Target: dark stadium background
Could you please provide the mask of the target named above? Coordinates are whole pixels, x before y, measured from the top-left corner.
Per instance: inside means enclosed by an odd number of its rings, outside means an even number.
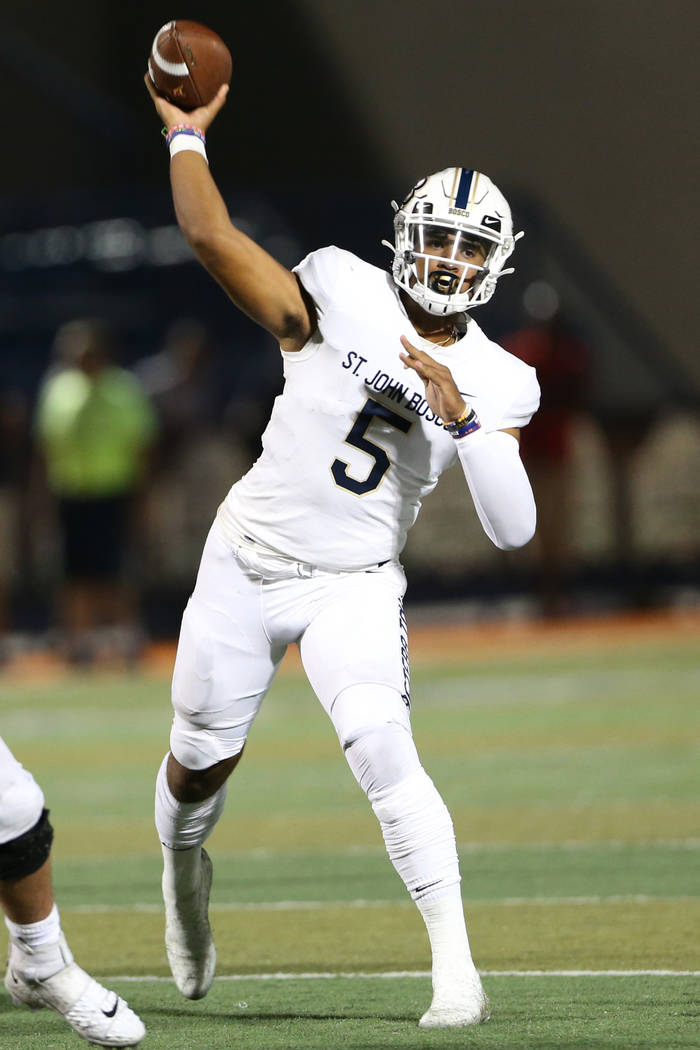
[[[513,201],[517,221],[528,233],[517,255],[518,270],[477,318],[495,339],[520,324],[522,294],[529,281],[544,275],[563,291],[571,324],[592,350],[594,369],[589,411],[609,433],[647,434],[654,420],[678,413],[695,420],[700,399],[699,311],[696,287],[698,157],[693,135],[698,84],[698,5],[690,0],[672,0],[660,6],[648,0],[542,0],[442,7],[389,0],[278,0],[254,6],[203,1],[182,12],[154,2],[112,4],[77,0],[67,9],[39,0],[4,11],[0,58],[6,111],[0,191],[0,385],[18,387],[34,398],[58,325],[76,316],[100,314],[114,325],[127,365],[155,351],[175,311],[198,317],[210,327],[220,348],[222,381],[233,399],[263,386],[269,341],[234,311],[212,281],[180,250],[167,189],[167,160],[155,115],[141,82],[148,51],[157,27],[174,16],[192,18],[215,27],[232,49],[235,71],[230,99],[209,138],[210,161],[233,216],[244,215],[253,234],[289,265],[320,244],[337,243],[382,266],[389,256],[378,242],[390,234],[390,198],[401,196],[424,172],[459,162],[489,171]],[[638,600],[658,601],[672,589],[698,588],[698,537],[669,563],[652,559],[621,566],[615,556],[581,569],[589,586],[620,596],[620,573],[634,573]],[[463,579],[432,588],[426,567],[416,581],[416,595],[459,597]],[[493,571],[479,582],[484,593],[501,591],[512,576]],[[169,630],[166,602],[151,594],[154,621]]]

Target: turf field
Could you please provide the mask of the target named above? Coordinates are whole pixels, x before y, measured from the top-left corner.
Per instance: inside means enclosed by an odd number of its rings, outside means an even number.
[[[462,862],[463,890],[474,956],[494,1005],[493,1019],[476,1030],[423,1032],[415,1024],[430,998],[428,947],[422,922],[385,856],[374,817],[342,759],[332,731],[291,653],[254,727],[245,758],[231,782],[227,810],[209,844],[215,867],[212,916],[219,953],[219,977],[205,1001],[182,1000],[169,979],[162,943],[159,849],[152,826],[152,781],[166,745],[169,714],[167,659],[136,675],[8,673],[0,682],[0,732],[45,788],[55,828],[54,876],[64,927],[78,961],[129,999],[148,1027],[145,1050],[276,1050],[476,1047],[492,1050],[668,1050],[700,1047],[700,704],[700,621],[686,620],[520,629],[412,631],[414,731],[424,762],[453,813]],[[0,1046],[9,1050],[83,1046],[59,1017],[13,1009],[3,989],[0,993]]]

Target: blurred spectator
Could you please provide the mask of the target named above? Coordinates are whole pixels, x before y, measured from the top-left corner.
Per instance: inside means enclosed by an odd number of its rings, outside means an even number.
[[[222,432],[222,419],[228,393],[228,385],[213,336],[205,326],[195,319],[182,316],[167,329],[161,351],[139,361],[134,368],[158,415],[159,440],[155,449],[147,504],[148,556],[147,574],[149,585],[157,592],[190,589],[199,559],[202,539],[208,530],[210,520],[230,486],[231,478],[239,476],[250,464],[245,462],[238,444]]]
[[[22,581],[28,561],[27,532],[23,527],[24,494],[30,459],[30,416],[27,398],[20,390],[13,388],[0,389],[0,661],[6,656],[5,645],[7,633],[12,628],[12,593],[15,585]]]
[[[60,615],[66,657],[74,662],[89,662],[105,648],[130,658],[136,655],[140,635],[133,596],[124,578],[124,564],[147,463],[147,454],[155,435],[156,425],[153,409],[135,376],[114,364],[114,344],[108,328],[99,320],[87,319],[68,322],[56,333],[55,348],[56,365],[47,374],[40,389],[36,421],[36,437],[47,489],[56,502],[61,531],[63,551],[63,581]]]
[[[247,460],[246,469],[253,464],[262,451],[262,435],[267,425],[276,398],[281,394],[284,383],[278,343],[266,335],[256,346],[254,354],[240,372],[237,388],[227,406],[224,419],[226,431],[239,445]]]
[[[156,411],[159,423],[158,466],[166,469],[179,460],[186,444],[202,433],[213,430],[219,423],[223,398],[215,361],[211,335],[203,325],[194,319],[184,317],[175,321],[167,332],[162,350],[138,363],[134,370]]]
[[[535,543],[541,609],[546,616],[558,616],[568,611],[565,581],[571,554],[570,548],[572,501],[571,466],[575,424],[581,412],[586,410],[590,368],[589,351],[568,328],[562,315],[558,293],[551,285],[543,281],[535,281],[527,288],[523,298],[523,306],[528,319],[524,327],[502,340],[506,349],[536,369],[541,389],[541,407],[521,434],[521,454],[531,480],[538,508],[538,522]]]

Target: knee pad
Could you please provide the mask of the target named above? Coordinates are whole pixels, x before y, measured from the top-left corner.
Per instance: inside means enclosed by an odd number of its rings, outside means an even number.
[[[374,728],[388,724],[395,724],[403,728],[410,736],[410,711],[402,696],[396,689],[384,685],[362,684],[348,687],[340,692],[331,706],[330,715],[342,747],[345,751],[354,741]]]
[[[0,845],[0,880],[18,879],[31,875],[41,867],[49,857],[53,836],[53,829],[48,818],[50,812],[44,808],[39,819],[33,827],[19,836]]]
[[[395,723],[386,723],[377,727],[369,728],[358,736],[346,749],[346,759],[359,784],[373,805],[400,784],[423,770],[413,740],[407,728]]]
[[[204,770],[217,763],[240,753],[244,748],[252,718],[244,720],[242,724],[220,729],[209,729],[200,727],[187,720],[176,712],[173,719],[170,736],[170,750],[180,764],[191,770]]]

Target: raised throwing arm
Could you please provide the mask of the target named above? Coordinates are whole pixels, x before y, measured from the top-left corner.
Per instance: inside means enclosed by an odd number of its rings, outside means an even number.
[[[204,153],[185,148],[171,157],[170,168],[171,187],[177,220],[183,234],[199,260],[240,309],[274,336],[286,351],[301,350],[316,327],[315,307],[294,274],[279,263],[267,252],[231,223],[225,204],[210,172]],[[167,129],[181,124],[193,126],[205,134],[225,102],[228,89],[224,84],[210,104],[189,112],[182,111],[157,94],[147,73],[145,82],[158,114]]]

